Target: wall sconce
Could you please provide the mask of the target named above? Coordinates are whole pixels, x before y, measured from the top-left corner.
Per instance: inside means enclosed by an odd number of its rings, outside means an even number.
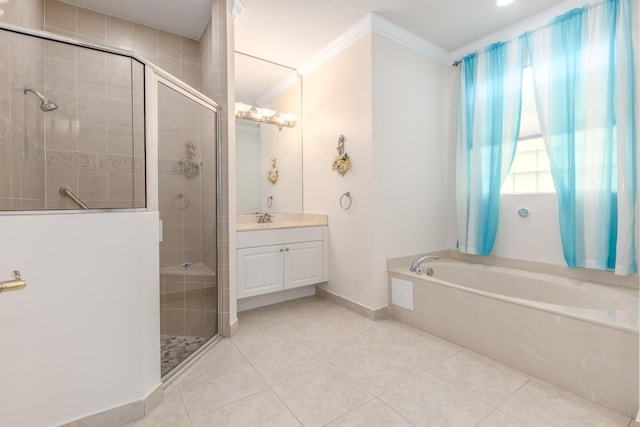
[[[263,108],[254,108],[250,105],[237,102],[235,105],[235,114],[236,120],[239,119],[248,120],[256,122],[258,127],[263,123],[271,124],[277,126],[278,130],[281,131],[283,127],[295,127],[296,123],[296,116],[291,114],[283,113],[279,113],[274,110]]]

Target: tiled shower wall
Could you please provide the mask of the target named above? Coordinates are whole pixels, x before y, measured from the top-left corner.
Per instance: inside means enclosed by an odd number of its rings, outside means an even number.
[[[43,67],[43,42],[34,39],[2,37],[0,41],[0,210],[21,209],[43,209],[45,204],[44,183],[44,128],[41,120],[34,120],[39,110],[35,103],[24,103],[25,97],[23,93],[15,88],[25,84],[31,85],[36,90],[42,91],[44,82]],[[42,0],[25,0],[18,2],[8,2],[0,5],[4,13],[0,17],[0,21],[37,29],[43,29],[44,11]]]
[[[163,241],[161,245],[160,268],[179,266],[186,262],[194,264],[203,262],[203,241],[215,239],[214,229],[209,233],[204,233],[203,222],[211,217],[215,218],[215,207],[205,210],[203,201],[204,195],[203,188],[205,171],[215,169],[215,163],[203,162],[204,147],[211,145],[216,136],[213,132],[203,133],[202,122],[208,119],[201,115],[201,106],[164,85],[160,85],[158,96],[159,134],[159,202],[160,218],[163,222]],[[185,172],[183,165],[184,161],[192,161],[197,169],[191,174]],[[215,272],[215,264],[208,263],[208,268]]]
[[[100,13],[77,7],[55,0],[45,0],[44,29],[48,31],[71,37],[133,51],[137,55],[158,65],[195,88],[199,88],[198,42],[167,32]],[[106,96],[106,128],[94,117],[93,124],[84,135],[79,135],[78,142],[84,142],[85,146],[77,148],[85,153],[103,153],[106,145],[107,155],[123,155],[127,149],[124,118],[127,110],[108,89]],[[109,170],[109,180],[105,182],[105,172],[100,170],[89,175],[85,172],[78,177],[79,195],[91,207],[94,199],[107,196],[109,201],[108,207],[113,207],[112,199],[123,192],[126,187],[124,175],[120,173],[120,180],[112,180],[111,176],[118,177],[117,171]],[[79,66],[77,70],[78,88],[78,111],[93,111],[97,117],[102,113],[104,100],[96,98],[97,92],[87,96],[81,93],[84,87],[102,83],[93,81],[103,76],[97,68],[87,72],[86,66]],[[144,180],[138,175],[135,191],[138,206],[142,205],[140,195],[144,195]],[[108,61],[106,71],[107,81],[122,73],[114,74],[113,66],[123,67],[126,65]],[[142,124],[142,115],[140,121],[136,120],[135,141],[143,141]],[[56,181],[59,177],[53,176],[48,180],[48,193],[59,187]],[[133,165],[136,173],[140,173],[142,157],[140,156]],[[108,163],[109,167],[126,165],[123,161],[113,161]],[[136,156],[142,155],[142,145],[135,144]],[[111,117],[115,117],[117,128],[110,121]],[[79,116],[81,131],[83,119]],[[105,162],[100,161],[98,165],[102,166]],[[89,106],[80,102],[89,102]]]
[[[215,182],[216,178],[215,133],[215,113],[161,84],[158,92],[159,116],[159,198],[160,218],[163,223],[163,240],[160,247],[161,285],[161,334],[166,335],[210,337],[217,333],[218,311],[218,297],[216,275],[216,257],[211,258],[207,248],[216,246],[215,222],[216,218]],[[194,266],[187,271],[182,268],[181,263],[190,263]]]
[[[219,199],[220,203],[219,216],[217,220],[218,238],[218,282],[222,290],[221,302],[222,326],[222,332],[226,337],[231,335],[230,321],[229,234],[229,145],[229,93],[231,89],[228,84],[229,64],[228,52],[233,50],[233,20],[228,12],[226,0],[212,0],[212,19],[200,38],[200,81],[201,91],[217,103],[220,108],[219,113],[219,183]],[[205,247],[205,254],[208,253]]]
[[[154,63],[196,89],[200,88],[199,79],[199,50],[198,41],[193,40],[147,26],[71,5],[55,0],[44,0],[44,7],[45,12],[44,30],[78,39],[132,51],[137,55]]]
[[[228,120],[228,57],[227,46],[233,42],[231,38],[233,21],[228,17],[226,0],[212,0],[212,19],[198,42],[173,34],[63,3],[57,0],[20,0],[1,5],[5,12],[0,21],[42,30],[131,50],[155,63],[213,99],[221,107],[219,136],[220,154],[220,216],[218,220],[218,244],[204,248],[204,257],[218,260],[218,282],[222,289],[223,334],[230,336],[229,313],[229,232],[228,135],[229,131]],[[215,198],[212,191],[212,200],[206,203],[213,203]],[[215,245],[221,250],[218,254]],[[204,223],[204,227],[212,226]]]
[[[0,37],[0,210],[41,209],[45,208],[45,169],[44,128],[39,103],[25,96],[20,88],[26,85],[42,93],[44,83],[43,60],[44,44],[42,40],[19,36],[4,32]]]
[[[129,58],[60,43],[46,41],[45,46],[44,94],[59,105],[58,110],[44,113],[46,142],[46,190],[47,208],[77,208],[72,201],[60,194],[59,188],[67,186],[90,207],[101,208],[127,208],[132,206],[135,194],[136,200],[135,207],[143,207],[145,190],[144,169],[144,137],[143,68],[141,64]]]

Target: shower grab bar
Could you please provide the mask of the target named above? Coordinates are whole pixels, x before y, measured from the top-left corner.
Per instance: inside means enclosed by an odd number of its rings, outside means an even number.
[[[76,196],[68,186],[64,186],[60,188],[60,192],[63,196],[67,197],[73,201],[75,203],[82,209],[89,209],[89,207]]]

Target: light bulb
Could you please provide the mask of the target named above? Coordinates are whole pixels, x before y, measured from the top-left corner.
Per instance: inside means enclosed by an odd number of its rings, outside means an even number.
[[[290,122],[295,121],[297,117],[295,115],[286,113],[279,113],[279,115],[282,120],[286,122]]]
[[[277,111],[265,108],[256,108],[256,110],[262,117],[267,118],[268,118],[274,115],[276,112]]]
[[[250,110],[253,107],[250,105],[238,102],[236,102],[235,105],[235,112],[236,114],[240,113],[244,113]]]

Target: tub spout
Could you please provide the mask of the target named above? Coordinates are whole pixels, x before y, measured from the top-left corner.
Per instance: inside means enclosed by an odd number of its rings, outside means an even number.
[[[426,255],[416,260],[411,264],[410,271],[418,274],[422,274],[423,272],[422,268],[419,266],[425,261],[436,260],[440,258],[439,256],[432,256]]]

